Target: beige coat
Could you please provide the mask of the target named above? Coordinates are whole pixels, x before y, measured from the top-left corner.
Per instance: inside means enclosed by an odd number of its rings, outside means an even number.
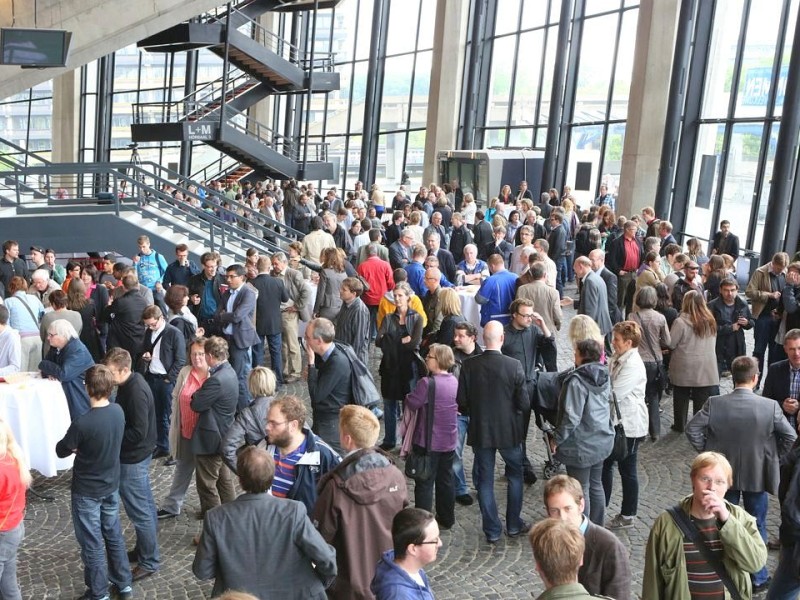
[[[691,323],[686,315],[682,314],[674,322],[671,329],[669,347],[672,351],[669,370],[670,380],[673,385],[684,387],[702,387],[719,385],[719,377],[717,367],[715,346],[716,342],[716,334],[707,337],[701,338],[694,333]]]
[[[562,312],[559,296],[557,290],[546,284],[544,280],[539,280],[528,284],[522,285],[517,291],[516,297],[530,299],[534,304],[534,310],[540,314],[544,322],[550,331],[554,332],[560,329],[562,318]]]
[[[754,273],[746,288],[746,297],[751,301],[753,318],[758,318],[768,301],[771,292],[770,273],[772,267],[769,263],[758,268]]]

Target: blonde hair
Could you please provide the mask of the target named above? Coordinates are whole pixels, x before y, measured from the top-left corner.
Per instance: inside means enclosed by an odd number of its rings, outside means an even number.
[[[251,370],[248,380],[248,390],[253,398],[262,397],[266,397],[274,395],[277,381],[275,375],[272,370],[263,366],[257,366]]]
[[[26,487],[30,486],[32,479],[24,452],[16,441],[12,430],[6,421],[0,418],[0,458],[5,458],[8,454],[17,464],[21,483]]]
[[[446,317],[448,316],[461,315],[461,302],[457,292],[452,288],[444,288],[439,291],[439,299],[438,304],[442,314]]]
[[[358,448],[369,448],[375,445],[380,434],[380,423],[373,413],[368,409],[364,407],[355,405],[347,405],[341,408],[339,415],[339,426],[342,432],[350,435],[354,442]]]
[[[570,523],[557,519],[548,518],[536,524],[530,531],[529,538],[535,561],[539,571],[551,585],[555,586],[575,582],[583,557],[585,546],[584,536],[579,529]]]
[[[732,467],[727,459],[723,454],[716,452],[708,451],[700,454],[695,458],[691,465],[690,477],[693,478],[702,470],[707,468],[720,467],[725,474],[727,480],[728,486],[732,485]]]
[[[577,315],[571,319],[568,332],[568,337],[574,349],[579,341],[590,339],[597,341],[602,345],[604,342],[604,338],[596,322],[590,317],[586,315]]]

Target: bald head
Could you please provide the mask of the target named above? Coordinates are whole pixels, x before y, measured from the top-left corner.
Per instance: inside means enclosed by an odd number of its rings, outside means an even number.
[[[487,350],[500,350],[502,347],[504,335],[504,329],[501,323],[495,320],[488,322],[484,329],[484,343]]]
[[[593,270],[597,271],[601,270],[604,266],[605,256],[605,252],[599,249],[595,249],[590,252],[588,256],[592,266]]]
[[[424,279],[425,287],[431,292],[433,292],[439,287],[441,279],[441,271],[437,267],[428,268],[425,272]]]

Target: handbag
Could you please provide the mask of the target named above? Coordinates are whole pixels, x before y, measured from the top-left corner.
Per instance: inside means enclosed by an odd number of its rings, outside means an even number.
[[[686,540],[691,541],[706,561],[714,570],[730,594],[732,600],[743,600],[742,596],[730,576],[721,560],[708,548],[697,527],[688,517],[680,506],[674,506],[667,510]]]
[[[612,390],[612,401],[615,411],[617,419],[617,422],[614,426],[614,441],[612,451],[608,458],[618,462],[624,460],[628,455],[628,448],[627,439],[621,419],[621,415],[615,393]]]
[[[662,392],[666,389],[668,382],[668,374],[662,358],[661,361],[656,360],[656,374],[653,381],[658,391]],[[644,329],[640,316],[636,315],[642,332],[642,336],[648,349],[653,356],[657,359],[659,354],[655,352],[648,336]]]
[[[423,481],[427,481],[433,478],[435,474],[433,462],[433,458],[429,450],[431,442],[434,412],[435,392],[435,380],[433,376],[428,376],[428,401],[426,407],[426,421],[425,444],[424,449],[414,444],[411,451],[406,459],[404,471],[406,475],[418,482]],[[413,435],[412,431],[407,433],[407,435]]]

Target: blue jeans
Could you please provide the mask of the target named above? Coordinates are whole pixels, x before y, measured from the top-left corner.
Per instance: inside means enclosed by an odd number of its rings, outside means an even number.
[[[453,471],[456,496],[463,496],[469,494],[469,489],[467,485],[465,473],[463,465],[463,454],[469,423],[469,416],[464,416],[459,414],[457,418],[458,436],[457,445],[455,449],[455,454],[453,462]]]
[[[384,410],[384,423],[385,431],[383,443],[392,446],[396,445],[397,441],[397,423],[400,411],[400,401],[388,398],[384,398],[383,408]]]
[[[604,461],[601,461],[589,467],[574,467],[566,465],[567,474],[580,482],[583,490],[585,503],[584,514],[589,518],[591,522],[603,527],[605,518],[605,495],[602,480],[602,474]]]
[[[785,546],[781,545],[779,562],[774,573],[769,589],[766,600],[796,600],[800,591],[800,546],[796,545],[792,546]]]
[[[251,364],[250,348],[241,349],[237,347],[230,336],[227,336],[229,347],[229,361],[236,373],[239,385],[238,410],[245,408],[250,405],[251,399],[248,388],[248,379],[251,369]]]
[[[131,585],[132,577],[124,539],[122,535],[119,514],[119,498],[116,491],[107,496],[97,499],[72,493],[71,501],[73,522],[76,538],[81,548],[81,558],[84,565],[84,581],[88,589],[91,600],[98,600],[108,598],[108,586],[109,580],[121,590]]]
[[[565,257],[566,261],[566,266],[567,280],[571,282],[574,281],[575,276],[574,271],[574,262],[575,256],[573,251],[572,253]]]
[[[473,477],[477,492],[482,519],[482,526],[485,536],[490,540],[498,540],[502,533],[502,524],[499,519],[494,490],[494,477],[496,453],[499,452],[506,464],[507,488],[506,527],[508,532],[513,533],[519,532],[523,526],[521,515],[523,496],[523,453],[521,444],[514,447],[504,448],[479,448],[473,447],[474,459]]]
[[[172,395],[174,384],[166,381],[165,376],[147,373],[146,379],[153,394],[156,416],[157,439],[156,440],[157,449],[164,452],[169,452],[169,433],[172,410]]]
[[[766,519],[768,508],[768,496],[767,492],[750,492],[731,489],[725,495],[725,499],[732,504],[739,505],[741,495],[744,507],[747,513],[755,517],[758,529],[764,542],[767,542]],[[754,585],[760,585],[767,581],[768,577],[768,571],[765,565],[757,572],[750,576]]]
[[[638,449],[644,438],[627,438],[628,456],[617,464],[622,484],[622,500],[620,512],[623,516],[636,516],[638,508],[638,502],[639,488],[637,468],[638,458]],[[605,497],[605,507],[609,504],[613,486],[613,467],[616,461],[606,459],[603,464],[602,480]]]
[[[560,298],[563,298],[563,289],[565,284],[567,280],[567,261],[565,256],[561,256],[554,261],[556,265],[557,271],[556,289],[557,289]]]
[[[765,374],[764,361],[768,349],[769,355],[768,366],[786,358],[785,354],[781,345],[774,342],[775,338],[779,329],[780,321],[772,318],[770,311],[764,310],[755,321],[754,332],[754,341],[753,356],[757,358],[758,362],[760,375],[759,383]]]
[[[121,464],[119,494],[126,512],[136,532],[136,540],[135,551],[138,555],[139,566],[149,571],[157,571],[160,566],[160,556],[157,535],[157,523],[156,506],[153,496],[149,476],[149,469],[152,458],[148,457],[141,462],[132,464]]]
[[[20,521],[18,525],[12,529],[0,533],[0,597],[4,600],[21,600],[22,596],[17,579],[17,555],[18,549],[24,537],[24,521]]]
[[[269,350],[270,356],[270,367],[276,377],[277,385],[284,385],[282,366],[282,336],[279,332],[278,334],[266,335],[266,345]],[[263,339],[252,347],[252,367],[260,366],[264,366],[265,346]]]

